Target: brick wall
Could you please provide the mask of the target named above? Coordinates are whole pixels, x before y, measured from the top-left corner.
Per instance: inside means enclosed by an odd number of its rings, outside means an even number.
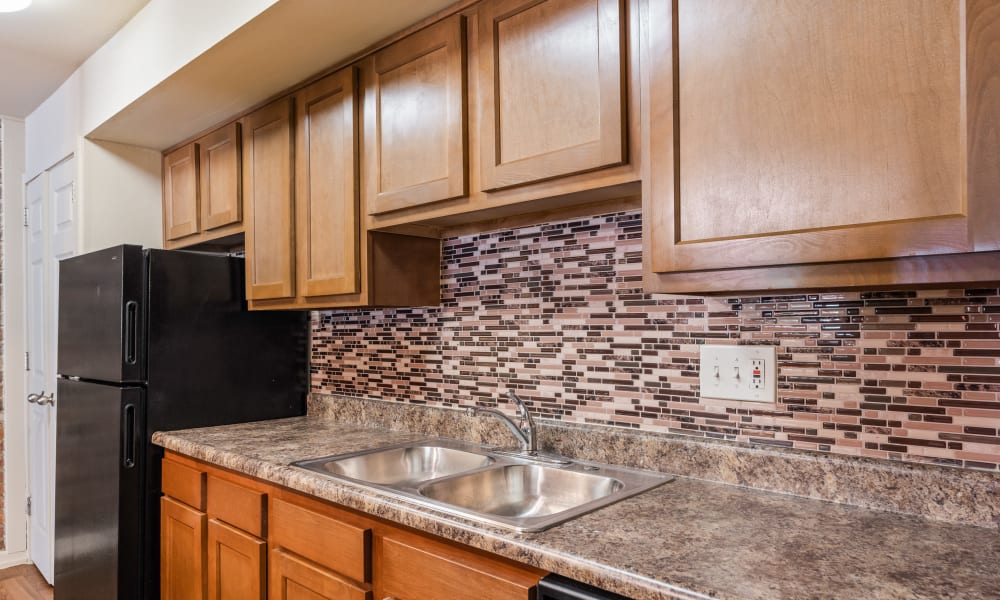
[[[1000,294],[996,288],[814,293],[783,292],[768,296],[684,297],[641,292],[641,217],[637,211],[445,240],[442,265],[443,304],[434,308],[315,312],[312,319],[312,391],[448,406],[493,403],[499,392],[513,388],[548,418],[840,453],[995,470],[1000,462]],[[699,344],[776,344],[779,358],[778,401],[774,406],[699,398],[698,349]]]

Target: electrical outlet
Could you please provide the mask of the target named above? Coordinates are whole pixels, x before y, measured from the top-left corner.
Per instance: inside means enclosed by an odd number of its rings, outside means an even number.
[[[774,346],[745,345],[739,346],[711,345],[701,345],[700,350],[700,393],[702,397],[710,398],[773,403],[776,401],[776,377],[777,373],[776,350]]]

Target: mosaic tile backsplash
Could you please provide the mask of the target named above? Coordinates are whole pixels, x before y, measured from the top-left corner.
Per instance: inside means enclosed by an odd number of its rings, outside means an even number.
[[[444,240],[441,307],[317,312],[312,315],[312,391],[441,406],[495,405],[500,392],[513,388],[546,418],[692,435],[750,443],[993,470],[1000,465],[1000,293],[997,288],[808,293],[784,292],[767,296],[691,297],[641,292],[641,214],[628,212]],[[699,344],[771,344],[777,346],[779,373],[776,406],[699,398]]]

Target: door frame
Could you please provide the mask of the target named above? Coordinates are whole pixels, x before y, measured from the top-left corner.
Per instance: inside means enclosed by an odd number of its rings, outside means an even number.
[[[3,170],[5,174],[3,234],[3,285],[2,302],[3,339],[4,469],[5,552],[0,552],[0,568],[30,561],[27,550],[28,518],[26,513],[27,481],[27,414],[25,400],[24,352],[25,340],[24,240],[23,214],[24,206],[24,189],[29,180],[25,174],[25,148],[24,125],[23,120],[3,117]]]

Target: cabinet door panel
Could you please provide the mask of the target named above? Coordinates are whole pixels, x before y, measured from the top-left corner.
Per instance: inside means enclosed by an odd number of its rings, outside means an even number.
[[[440,600],[468,597],[469,590],[475,590],[477,600],[526,600],[532,597],[537,582],[544,573],[527,567],[516,567],[498,560],[484,557],[425,537],[399,531],[385,534],[378,542],[376,589],[378,597],[391,597],[403,599]]]
[[[294,256],[293,185],[292,172],[293,158],[292,99],[282,99],[246,116],[243,121],[243,188],[247,210],[246,221],[246,256],[248,299],[266,299],[289,298],[294,296]]]
[[[650,3],[651,169],[645,216],[649,230],[648,259],[653,273],[662,273],[941,255],[994,248],[1000,233],[981,235],[980,223],[996,212],[996,200],[972,191],[980,176],[968,171],[967,111],[974,107],[965,91],[966,41],[974,48],[986,33],[976,33],[962,0],[948,2],[895,0],[881,2],[759,1],[733,3],[722,0],[676,0],[673,12],[668,3]],[[707,291],[713,288],[688,287],[678,278],[675,291]],[[885,283],[906,283],[904,276],[887,275]],[[776,285],[762,280],[755,284],[756,290]]]
[[[205,598],[206,590],[205,565],[206,561],[206,515],[166,497],[161,497],[160,575],[162,600],[200,600]]]
[[[163,191],[164,231],[166,240],[175,240],[198,233],[199,229],[199,183],[198,144],[189,144],[164,156],[163,163]]]
[[[274,600],[371,600],[371,592],[349,581],[281,549],[271,550],[269,581],[269,599]]]
[[[365,93],[365,131],[367,210],[370,215],[463,196],[467,193],[465,49],[465,23],[463,15],[456,15],[414,34],[376,54],[366,70]]]
[[[296,198],[298,272],[299,294],[305,297],[357,293],[360,287],[359,244],[358,176],[355,77],[353,68],[346,68],[300,91],[296,98],[297,118]]]
[[[483,188],[488,191],[622,163],[625,159],[624,58],[624,2],[617,0],[499,0],[485,5],[479,19],[480,64],[478,69],[481,122],[481,153]]]
[[[207,579],[208,599],[213,600],[261,600],[265,599],[266,557],[266,542],[212,519],[208,522],[207,543],[207,555],[208,575]]]
[[[202,229],[208,230],[240,222],[242,218],[241,145],[239,123],[235,122],[200,139],[199,145],[201,193]]]

